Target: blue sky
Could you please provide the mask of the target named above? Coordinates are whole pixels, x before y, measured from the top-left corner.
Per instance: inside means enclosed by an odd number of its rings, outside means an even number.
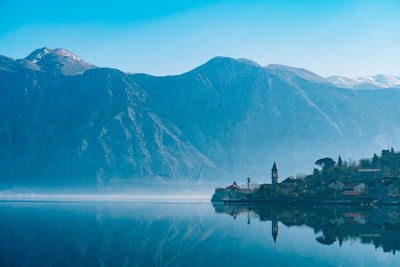
[[[120,0],[106,1],[102,0],[94,1],[75,0],[63,1],[38,0],[34,1],[0,0],[0,54],[16,58],[23,58],[35,49],[45,46],[53,48],[61,47],[70,50],[89,62],[99,66],[113,67],[132,72],[144,72],[157,75],[179,74],[199,65],[215,56],[245,57],[264,65],[275,63],[307,68],[323,76],[338,74],[353,77],[353,76],[383,73],[400,76],[400,1],[394,0],[371,1],[367,0],[305,1],[239,1],[211,1],[207,0],[193,1],[158,0],[154,1],[124,1]]]

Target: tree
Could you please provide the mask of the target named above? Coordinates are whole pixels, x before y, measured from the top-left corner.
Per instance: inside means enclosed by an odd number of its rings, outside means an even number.
[[[328,157],[324,158],[323,158],[316,161],[315,164],[316,165],[320,166],[324,171],[327,170],[332,169],[335,165],[336,162],[332,159]]]
[[[372,159],[371,166],[376,169],[377,168],[379,167],[379,158],[375,152],[374,155]]]
[[[359,162],[359,164],[360,168],[365,169],[370,168],[372,165],[372,163],[370,159],[361,159]]]
[[[337,167],[342,168],[343,164],[343,162],[340,156],[339,156],[338,160]]]
[[[314,168],[313,173],[314,176],[318,176],[320,173],[320,171],[316,168]]]
[[[392,154],[396,153],[394,152],[394,148],[392,146],[391,150],[391,154]]]

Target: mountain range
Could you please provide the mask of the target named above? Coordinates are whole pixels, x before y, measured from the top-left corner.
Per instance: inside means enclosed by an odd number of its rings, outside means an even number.
[[[314,160],[323,156],[354,158],[368,156],[381,149],[400,145],[400,90],[395,82],[388,82],[383,88],[356,86],[350,81],[340,83],[342,78],[324,78],[308,70],[280,65],[261,66],[251,60],[216,57],[196,68],[180,75],[164,76],[125,73],[115,69],[94,66],[65,49],[40,48],[22,60],[0,56],[0,178],[1,184],[48,185],[95,185],[131,182],[147,184],[171,182],[202,182],[223,183],[234,180],[244,180],[248,176],[260,182],[270,182],[270,171],[273,161],[277,161],[282,177],[293,174],[312,171]],[[381,83],[379,77],[375,76],[375,81]]]

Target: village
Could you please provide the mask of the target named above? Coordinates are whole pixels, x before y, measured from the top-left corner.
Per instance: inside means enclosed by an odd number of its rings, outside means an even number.
[[[238,203],[274,203],[278,204],[291,203],[351,204],[366,204],[370,205],[387,204],[395,205],[400,204],[400,152],[395,152],[393,148],[390,150],[382,150],[380,157],[376,154],[370,159],[363,159],[358,162],[349,162],[343,161],[339,155],[337,162],[330,158],[321,158],[314,163],[321,168],[314,169],[312,174],[302,177],[288,177],[279,183],[279,170],[277,165],[274,161],[271,171],[271,183],[265,183],[252,188],[250,185],[250,178],[247,178],[247,187],[239,187],[235,182],[231,185],[225,188],[216,188],[211,202]]]

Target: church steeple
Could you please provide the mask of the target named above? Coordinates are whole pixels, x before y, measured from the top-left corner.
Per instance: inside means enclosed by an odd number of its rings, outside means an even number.
[[[276,185],[277,183],[278,185],[278,180],[279,178],[278,173],[278,169],[276,163],[277,162],[274,162],[271,172],[271,176],[272,184]]]

